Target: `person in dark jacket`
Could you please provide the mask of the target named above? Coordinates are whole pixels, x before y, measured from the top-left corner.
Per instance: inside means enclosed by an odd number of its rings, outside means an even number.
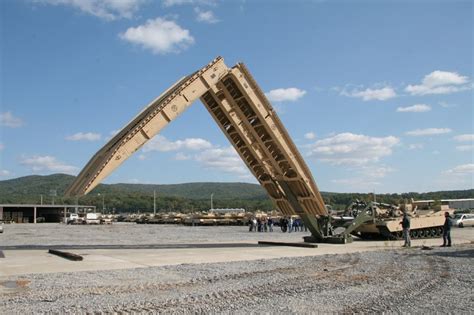
[[[451,222],[450,214],[447,212],[445,212],[445,220],[443,228],[443,243],[442,247],[447,247],[445,246],[451,247],[451,238],[450,234],[452,225],[452,220]]]
[[[407,213],[405,211],[401,222],[399,223],[402,225],[403,231],[403,237],[405,241],[403,247],[411,247],[410,230],[410,219]]]

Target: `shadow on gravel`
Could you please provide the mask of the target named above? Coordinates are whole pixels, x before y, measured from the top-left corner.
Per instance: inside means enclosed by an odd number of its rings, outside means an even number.
[[[35,250],[58,249],[176,249],[199,248],[236,248],[257,247],[261,247],[255,243],[208,243],[182,244],[176,243],[178,244],[151,244],[129,245],[26,245],[8,246],[4,246],[0,247],[1,250]]]
[[[444,252],[442,251],[438,251],[431,253],[429,253],[429,255],[436,256],[445,257],[449,257],[468,258],[474,258],[474,249],[468,249],[468,250],[448,251]]]

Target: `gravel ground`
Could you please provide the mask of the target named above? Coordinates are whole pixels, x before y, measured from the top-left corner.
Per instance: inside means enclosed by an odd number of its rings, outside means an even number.
[[[146,313],[182,314],[209,313],[329,313],[436,313],[471,314],[474,307],[473,283],[474,277],[474,245],[470,244],[458,245],[451,248],[435,248],[431,250],[391,248],[368,252],[218,263],[192,264],[103,271],[30,274],[0,278],[0,314],[58,313],[116,313],[123,314]],[[0,247],[54,245],[97,245],[178,244],[252,242],[256,240],[299,241],[305,233],[281,233],[277,228],[275,233],[249,233],[247,227],[187,227],[171,225],[151,225],[117,224],[109,226],[68,226],[57,224],[14,224],[5,226],[5,233],[0,236]],[[471,235],[473,229],[460,229],[453,232]]]
[[[282,233],[279,227],[275,227],[273,233],[249,233],[247,226],[199,226],[193,227],[178,225],[167,225],[115,223],[111,225],[70,225],[47,223],[45,224],[12,224],[4,225],[5,233],[0,234],[1,246],[41,245],[128,245],[196,243],[217,242],[244,242],[260,240],[285,241],[302,241],[302,237],[311,234],[307,232]]]
[[[471,314],[474,307],[473,285],[474,281],[474,245],[470,244],[447,248],[437,248],[425,251],[418,248],[347,254],[208,264],[191,264],[112,271],[42,274],[26,275],[11,278],[1,284],[12,289],[0,297],[0,314],[59,313],[145,313],[154,312],[174,314],[206,313],[325,313],[329,312],[346,313],[435,313]]]

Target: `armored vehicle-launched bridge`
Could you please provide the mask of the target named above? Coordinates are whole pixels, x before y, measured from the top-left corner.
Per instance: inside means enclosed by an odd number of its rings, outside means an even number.
[[[252,173],[267,192],[276,207],[285,215],[299,215],[313,235],[307,241],[327,241],[343,243],[351,240],[350,234],[362,223],[373,219],[374,212],[372,206],[360,211],[356,218],[344,224],[344,231],[335,235],[333,225],[334,219],[329,214],[310,171],[275,111],[243,63],[239,63],[230,69],[225,64],[223,58],[219,57],[192,74],[181,79],[153,101],[93,156],[68,189],[65,194],[79,196],[88,193],[149,140],[187,109],[195,100],[200,99]]]

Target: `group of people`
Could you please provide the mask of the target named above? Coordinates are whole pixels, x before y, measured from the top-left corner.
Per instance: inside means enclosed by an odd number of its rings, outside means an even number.
[[[259,218],[254,217],[250,219],[249,219],[248,223],[249,227],[249,232],[273,232],[273,229],[274,223],[273,219],[269,217],[265,217]]]
[[[273,218],[269,217],[254,217],[248,220],[248,224],[249,228],[249,232],[273,232],[275,223],[280,226],[282,232],[288,232],[288,233],[300,231],[307,231],[307,227],[304,225],[303,221],[299,218],[294,219],[290,216],[288,217],[283,217],[276,223]]]
[[[443,227],[443,245],[440,246],[443,247],[451,247],[452,245],[451,234],[450,235],[452,224],[453,226],[449,212],[445,212],[445,221]],[[411,247],[410,228],[410,218],[406,212],[404,212],[403,218],[401,222],[399,223],[402,225],[403,233],[404,244],[403,247]]]
[[[288,217],[282,217],[280,220],[280,225],[282,232],[288,232],[288,233],[301,231],[301,232],[305,231],[306,232],[307,231],[307,227],[305,226],[303,222],[300,218],[296,218],[294,219],[290,216]]]

